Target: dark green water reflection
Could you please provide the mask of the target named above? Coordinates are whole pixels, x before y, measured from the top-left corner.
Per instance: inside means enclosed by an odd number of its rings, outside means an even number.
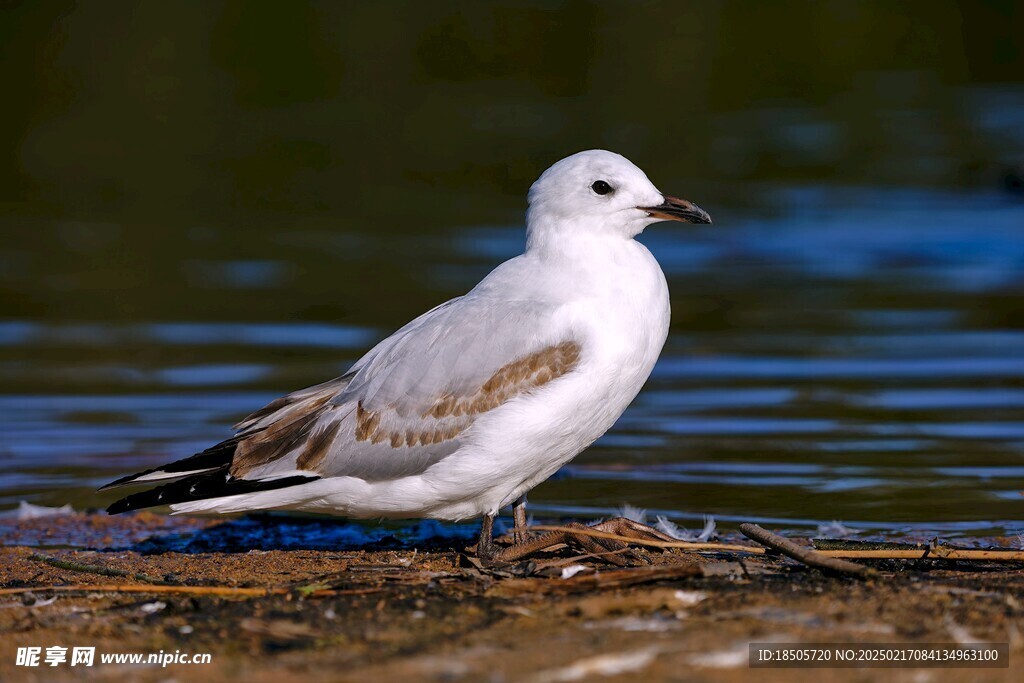
[[[467,289],[493,266],[521,250],[523,196],[546,165],[581,148],[606,147],[628,155],[664,190],[696,200],[716,217],[714,227],[654,226],[642,237],[667,270],[673,297],[673,333],[650,384],[612,432],[531,497],[541,509],[598,515],[625,501],[687,522],[702,515],[799,523],[838,519],[857,527],[975,533],[1024,529],[1024,193],[1024,9],[1012,2],[549,3],[434,7],[418,3],[226,3],[30,4],[2,10],[5,144],[0,169],[0,508],[24,499],[45,504],[102,505],[92,488],[118,475],[180,457],[226,436],[232,420],[284,392],[338,375],[372,343],[424,310]]]

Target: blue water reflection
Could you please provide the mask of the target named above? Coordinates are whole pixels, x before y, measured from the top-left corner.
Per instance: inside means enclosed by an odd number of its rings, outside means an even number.
[[[840,519],[849,526],[888,533],[910,528],[940,529],[947,533],[1005,533],[1023,527],[1024,431],[1024,335],[1018,313],[1024,306],[1024,203],[989,194],[861,188],[774,187],[759,210],[728,206],[720,225],[687,230],[655,225],[642,238],[665,266],[673,296],[674,324],[665,351],[647,387],[611,433],[531,496],[539,511],[607,514],[622,501],[653,509],[681,521],[713,513],[721,520],[785,520],[790,526]],[[0,506],[21,501],[97,505],[92,487],[125,471],[154,466],[227,437],[230,423],[284,391],[336,376],[394,325],[357,317],[354,322],[156,319],[144,322],[8,320],[0,324],[0,376],[11,388],[0,399],[4,438],[0,474]],[[388,243],[385,259],[400,258],[440,299],[470,284],[488,268],[522,248],[520,228],[466,227],[439,244],[415,235]],[[275,281],[273,268],[224,266],[227,279],[246,273],[266,285],[261,297],[294,296],[291,276]],[[956,489],[956,510],[935,491]],[[226,293],[203,289],[214,303]]]

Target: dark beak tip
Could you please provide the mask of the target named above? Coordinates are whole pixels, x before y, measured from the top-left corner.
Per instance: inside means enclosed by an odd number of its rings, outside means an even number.
[[[712,224],[713,222],[709,214],[694,203],[673,197],[666,196],[665,201],[661,205],[644,209],[651,216],[661,220],[667,220],[697,224]]]

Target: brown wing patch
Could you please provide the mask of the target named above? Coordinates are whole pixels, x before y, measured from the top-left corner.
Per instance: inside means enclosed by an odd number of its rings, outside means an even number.
[[[234,430],[243,432],[256,427],[262,421],[278,413],[282,413],[291,406],[298,406],[311,399],[316,399],[324,395],[332,397],[342,390],[349,382],[353,375],[350,373],[321,384],[306,388],[276,399],[259,410],[247,416],[234,426]]]
[[[241,438],[235,451],[230,470],[232,476],[241,477],[255,468],[278,460],[293,450],[310,437],[317,421],[328,407],[328,401],[333,397],[333,391],[325,391],[302,400],[282,406],[282,415],[265,427],[257,430]]]
[[[385,443],[393,449],[442,443],[453,439],[470,426],[478,415],[493,409],[513,398],[542,386],[574,369],[580,357],[580,346],[574,342],[563,342],[511,362],[500,368],[473,393],[462,396],[447,394],[435,401],[421,416],[421,424],[412,427],[388,425],[386,411],[366,410],[360,401],[356,406],[354,435],[357,441],[368,441],[375,444]],[[275,400],[240,423],[249,432],[240,434],[230,470],[232,476],[241,477],[256,468],[273,462],[294,451],[300,451],[295,465],[300,469],[314,470],[323,463],[343,423],[342,419],[331,420],[325,413],[337,408],[329,403],[347,377]],[[260,422],[273,419],[263,427]]]
[[[312,435],[302,453],[298,456],[296,464],[298,469],[305,470],[314,470],[324,461],[335,438],[342,424],[342,420],[335,420],[318,433]]]
[[[500,406],[512,398],[540,387],[572,371],[578,363],[581,349],[577,342],[567,341],[515,360],[501,367],[472,394],[460,397],[449,393],[441,397],[422,413],[421,417],[431,422],[420,429],[392,430],[382,423],[381,412],[365,410],[360,402],[357,406],[356,440],[376,443],[387,442],[393,448],[439,443],[453,439],[472,424],[476,416]]]
[[[355,433],[357,441],[364,441],[370,439],[375,435],[380,423],[380,414],[377,412],[371,412],[364,409],[360,400],[357,404],[357,409],[356,413],[357,419]]]
[[[516,396],[539,387],[571,371],[578,362],[581,348],[576,342],[568,341],[545,349],[507,364],[490,377],[475,394],[455,403],[453,410],[456,415],[474,415],[488,411]]]

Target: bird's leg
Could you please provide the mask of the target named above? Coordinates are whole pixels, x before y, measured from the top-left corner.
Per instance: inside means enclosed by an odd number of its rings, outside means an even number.
[[[477,550],[478,557],[485,566],[493,567],[512,563],[555,545],[570,543],[589,553],[600,555],[610,563],[622,566],[627,562],[617,554],[629,547],[621,540],[600,538],[579,533],[573,530],[594,530],[638,540],[672,542],[676,539],[650,526],[622,517],[617,517],[588,526],[576,522],[565,524],[563,530],[553,531],[531,538],[526,530],[525,509],[526,497],[515,500],[513,511],[515,521],[514,544],[500,549],[493,542],[494,515],[487,515],[483,519]]]
[[[528,522],[526,510],[527,496],[524,494],[513,503],[513,512],[514,524],[513,539],[516,544],[523,543],[529,540]]]
[[[493,533],[494,515],[484,515],[478,542],[477,547],[477,554],[482,563],[486,566],[491,566],[497,551],[493,541]]]
[[[626,566],[626,561],[615,554],[627,548],[625,544],[612,539],[598,538],[582,534],[574,533],[573,529],[589,529],[584,525],[577,523],[565,524],[566,529],[546,533],[531,539],[502,548],[496,547],[493,542],[493,529],[494,515],[484,516],[476,554],[483,565],[489,567],[501,566],[515,562],[535,553],[555,545],[571,543],[588,553],[597,554],[610,563],[620,566]]]

